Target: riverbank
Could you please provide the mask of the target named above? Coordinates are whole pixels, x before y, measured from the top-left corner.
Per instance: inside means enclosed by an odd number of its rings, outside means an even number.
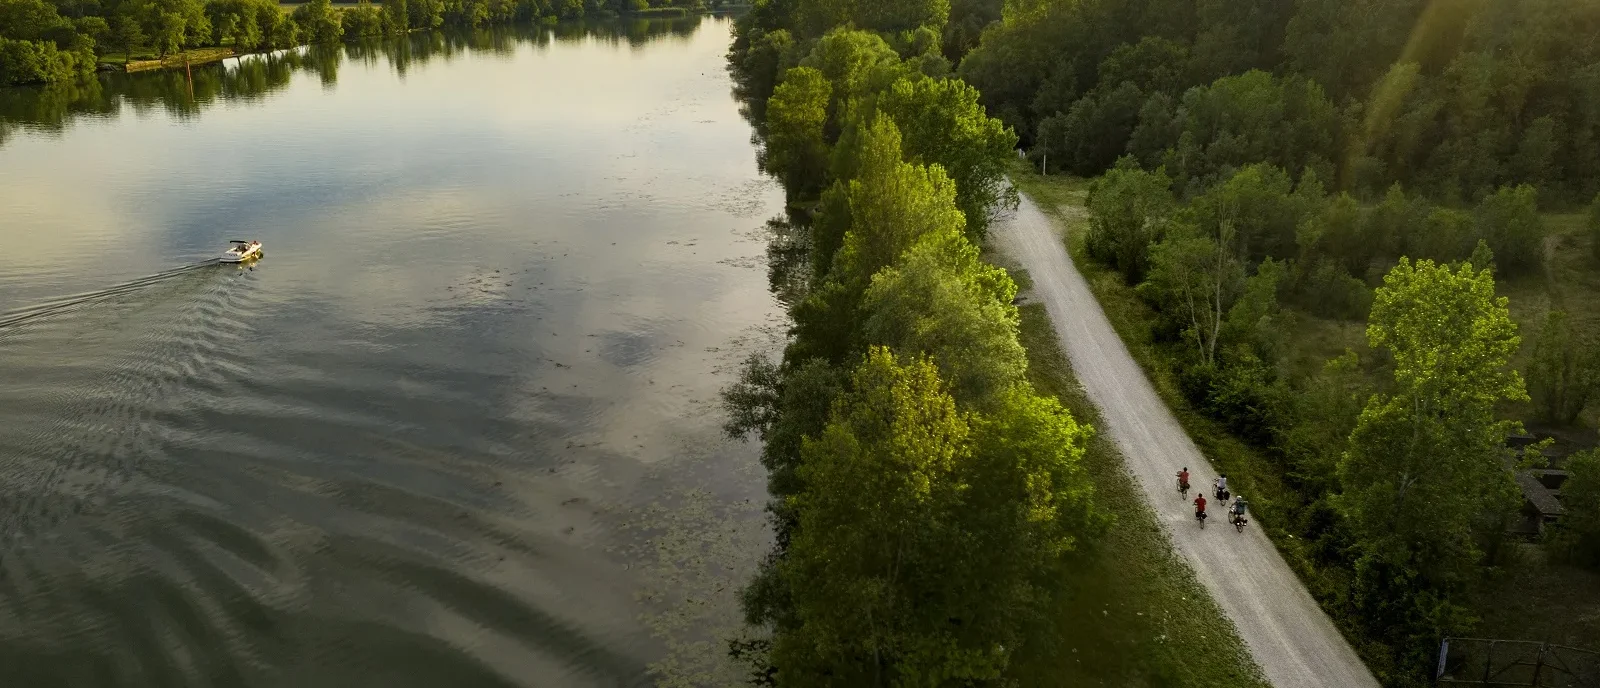
[[[148,46],[126,51],[100,53],[94,56],[94,72],[142,72],[166,69],[179,69],[220,62],[232,57],[275,52],[283,48],[240,50],[227,38],[217,45],[187,48],[162,56]],[[604,10],[591,16],[571,18],[610,20],[622,19],[667,20],[681,19],[696,14],[725,14],[738,7],[727,6],[715,8],[654,7],[622,13]],[[329,8],[335,20],[349,31],[347,12],[356,10],[362,4],[338,0]],[[475,28],[520,24],[550,25],[569,20],[547,15],[534,17],[524,22],[490,21]],[[372,34],[369,29],[358,35],[347,34],[334,42],[343,43],[386,35],[382,33]],[[275,3],[285,16],[291,15],[306,2]],[[401,33],[410,33],[429,30],[425,28],[411,28]],[[373,8],[382,8],[382,2],[371,2]],[[293,47],[316,44],[300,42]],[[28,85],[37,82],[25,82],[13,85]],[[374,18],[367,21],[380,21]]]
[[[107,58],[97,63],[97,71],[123,71],[131,73],[165,69],[178,69],[219,62],[237,55],[232,47],[207,47],[186,50],[164,57],[139,56],[146,59],[130,58],[124,54],[122,61],[114,61],[116,54],[101,56]]]

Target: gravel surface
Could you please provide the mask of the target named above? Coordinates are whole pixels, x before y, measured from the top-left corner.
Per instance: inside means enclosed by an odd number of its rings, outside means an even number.
[[[1253,526],[1238,534],[1218,509],[1203,529],[1195,522],[1193,507],[1176,492],[1175,474],[1186,465],[1191,471],[1191,484],[1200,490],[1217,476],[1164,404],[1107,319],[1085,281],[1071,261],[1055,225],[1026,195],[1017,212],[996,222],[991,230],[1002,250],[1028,272],[1033,282],[1033,297],[1043,302],[1080,383],[1101,412],[1105,431],[1118,446],[1152,510],[1172,535],[1177,550],[1231,620],[1272,685],[1280,687],[1377,688],[1378,683],[1259,528]]]

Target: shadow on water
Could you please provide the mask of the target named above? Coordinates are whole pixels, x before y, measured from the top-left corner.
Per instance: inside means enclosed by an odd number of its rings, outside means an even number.
[[[126,74],[105,72],[82,80],[42,86],[0,87],[0,146],[4,146],[15,129],[60,132],[79,119],[114,118],[127,108],[140,115],[158,109],[175,118],[196,117],[217,104],[259,101],[287,87],[299,75],[316,77],[325,88],[336,87],[339,69],[345,59],[369,65],[382,61],[402,77],[434,60],[450,61],[469,52],[508,57],[522,46],[545,47],[554,42],[598,41],[604,44],[640,48],[661,38],[688,41],[703,20],[703,14],[680,17],[644,18],[566,22],[549,26],[506,26],[468,30],[444,30],[391,38],[369,38],[341,44],[323,44],[270,53],[248,55],[192,69],[192,84],[179,69]]]

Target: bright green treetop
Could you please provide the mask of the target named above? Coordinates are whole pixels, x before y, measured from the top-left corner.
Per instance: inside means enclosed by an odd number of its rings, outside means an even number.
[[[808,67],[798,67],[789,70],[774,91],[767,105],[767,132],[764,164],[767,169],[784,181],[790,189],[800,190],[822,181],[829,152],[823,129],[827,119],[827,107],[832,91],[832,85],[819,70]]]
[[[893,263],[907,250],[926,235],[960,235],[966,224],[964,214],[956,207],[956,185],[939,166],[927,166],[903,162],[900,132],[892,120],[880,114],[864,134],[861,140],[859,176],[848,184],[852,226],[835,257],[834,277],[843,284],[865,287],[870,277],[880,269]]]
[[[1414,263],[1402,258],[1377,291],[1367,332],[1370,346],[1387,350],[1394,360],[1394,384],[1391,393],[1373,395],[1362,413],[1339,471],[1343,492],[1338,502],[1366,552],[1388,563],[1415,568],[1433,581],[1456,578],[1476,562],[1473,535],[1481,528],[1500,528],[1497,519],[1486,525],[1482,517],[1508,509],[1515,488],[1505,462],[1504,441],[1516,424],[1496,419],[1495,407],[1502,402],[1527,400],[1521,376],[1507,366],[1520,341],[1503,297],[1495,297],[1492,273],[1464,264],[1455,268],[1425,260]]]
[[[941,165],[956,183],[958,191],[958,205],[967,217],[968,231],[980,239],[991,208],[1015,197],[1005,179],[1005,168],[1018,142],[1015,133],[998,120],[988,116],[979,101],[979,91],[959,79],[933,79],[919,76],[899,79],[877,98],[877,107],[892,118],[902,133],[906,158],[912,162]]]
[[[862,302],[862,338],[869,344],[886,345],[897,351],[926,353],[937,364],[944,379],[949,380],[958,401],[985,405],[1001,392],[1022,380],[1027,368],[1026,354],[1018,342],[1018,314],[1011,302],[1017,289],[1004,270],[981,262],[976,249],[962,237],[928,237],[908,252],[899,263],[875,274]]]

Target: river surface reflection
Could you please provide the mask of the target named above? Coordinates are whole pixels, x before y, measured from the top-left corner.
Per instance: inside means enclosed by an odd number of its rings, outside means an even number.
[[[0,395],[0,674],[6,685],[595,686],[727,683],[723,639],[739,628],[735,594],[768,546],[757,447],[723,439],[716,395],[748,353],[773,347],[783,322],[765,275],[765,218],[782,211],[783,190],[761,176],[723,64],[732,25],[725,17],[444,33],[312,48],[175,72],[102,76],[86,84],[0,91],[0,314]],[[206,260],[236,237],[263,240],[268,257],[251,267],[213,265],[137,279]]]

